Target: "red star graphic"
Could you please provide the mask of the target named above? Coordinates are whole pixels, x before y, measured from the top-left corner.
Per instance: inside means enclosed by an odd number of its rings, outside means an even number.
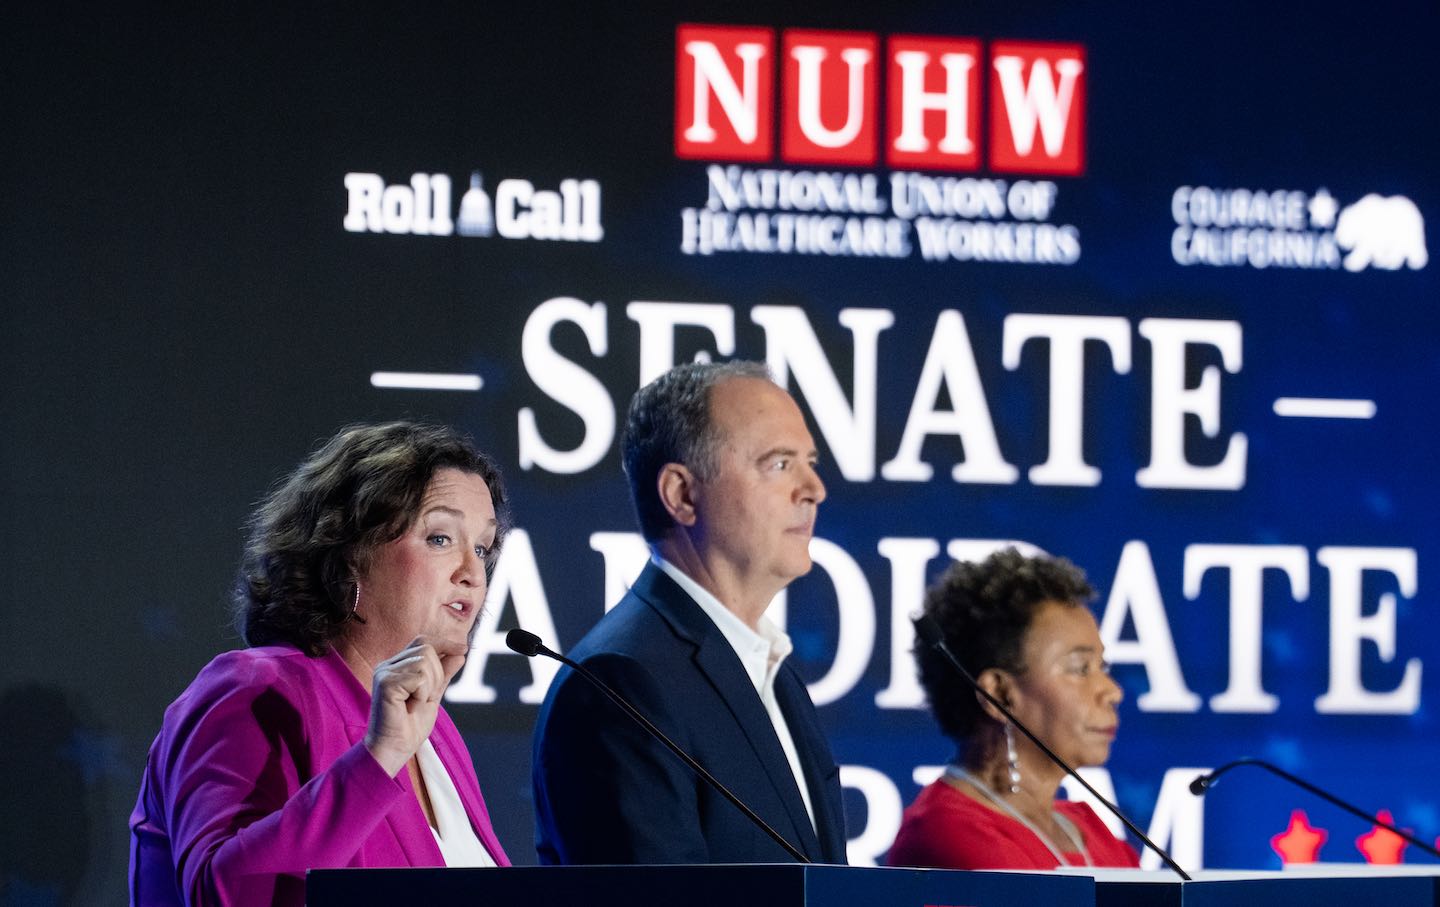
[[[1320,849],[1329,835],[1324,829],[1311,828],[1304,810],[1292,810],[1289,826],[1284,832],[1271,838],[1271,846],[1286,865],[1312,863],[1317,861]]]
[[[1374,826],[1371,830],[1356,839],[1356,845],[1365,857],[1366,861],[1372,864],[1393,865],[1403,862],[1403,851],[1408,843],[1397,834],[1379,826]],[[1387,810],[1380,810],[1377,814],[1378,818],[1387,823],[1394,825],[1392,814]]]

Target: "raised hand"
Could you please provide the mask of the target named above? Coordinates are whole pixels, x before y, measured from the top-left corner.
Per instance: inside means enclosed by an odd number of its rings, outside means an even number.
[[[468,650],[464,643],[420,635],[401,651],[378,665],[373,674],[371,712],[364,743],[379,764],[394,778],[414,755],[433,728],[441,699],[450,680],[463,664]]]

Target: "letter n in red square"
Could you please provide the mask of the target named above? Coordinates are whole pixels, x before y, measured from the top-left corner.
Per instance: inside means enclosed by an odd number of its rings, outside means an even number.
[[[774,35],[771,29],[684,24],[677,27],[675,147],[677,158],[750,161],[770,160],[773,155],[774,90]]]

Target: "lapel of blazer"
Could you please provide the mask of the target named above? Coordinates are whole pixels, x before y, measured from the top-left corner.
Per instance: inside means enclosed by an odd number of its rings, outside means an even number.
[[[466,769],[473,765],[457,729],[443,709],[438,716],[430,740],[455,785],[477,838],[499,866],[508,866],[510,863],[494,832],[488,811],[472,771]]]
[[[368,725],[370,705],[370,696],[334,648],[318,660],[320,679],[331,695],[344,726],[349,747],[362,742]],[[395,778],[409,794],[402,804],[389,812],[384,820],[411,866],[444,866],[442,855],[420,807],[407,771],[401,771]]]
[[[843,810],[838,781],[830,779],[838,770],[812,702],[797,672],[787,662],[778,673],[776,680],[776,697],[796,745],[797,753],[808,783],[822,857],[828,863],[846,863]]]
[[[632,588],[633,592],[646,601],[665,619],[679,636],[696,646],[695,664],[728,707],[748,740],[756,757],[785,808],[790,827],[786,837],[811,859],[823,860],[820,845],[773,724],[738,656],[729,642],[700,607],[676,583],[654,564],[648,564]],[[775,826],[777,817],[767,816],[766,820]],[[705,766],[714,773],[724,768]]]

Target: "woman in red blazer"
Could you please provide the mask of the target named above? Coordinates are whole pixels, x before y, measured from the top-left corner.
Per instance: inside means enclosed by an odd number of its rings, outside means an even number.
[[[446,428],[407,422],[348,428],[327,443],[273,491],[255,514],[236,594],[238,623],[249,649],[224,653],[208,664],[169,709],[150,751],[131,823],[131,900],[133,904],[303,904],[305,871],[314,868],[509,864],[491,825],[468,752],[439,700],[462,665],[506,526],[505,496],[497,469],[468,439]]]
[[[1084,603],[1094,595],[1082,572],[1064,559],[1022,556],[1011,547],[979,563],[956,563],[927,592],[923,611],[941,627],[947,645],[983,687],[1073,767],[1104,765],[1117,730],[1121,690],[1109,675],[1096,622]],[[900,830],[887,858],[891,865],[970,869],[1051,869],[1062,865],[1132,867],[1139,865],[1135,850],[1114,836],[1087,804],[1056,799],[1065,773],[981,697],[932,648],[917,647],[921,679],[940,728],[957,743],[958,753],[941,778],[925,788],[905,811]]]

